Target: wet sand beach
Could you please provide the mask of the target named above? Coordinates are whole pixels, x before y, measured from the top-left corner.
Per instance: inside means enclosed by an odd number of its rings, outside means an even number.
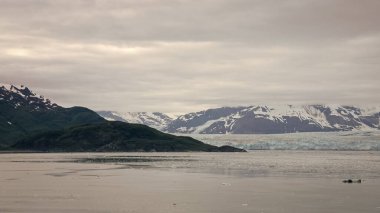
[[[246,153],[105,153],[53,154],[34,153],[15,154],[9,153],[0,155],[0,212],[145,212],[262,212],[345,212],[380,212],[380,152],[288,151],[259,151]],[[346,178],[363,178],[362,184],[346,184],[341,181]]]

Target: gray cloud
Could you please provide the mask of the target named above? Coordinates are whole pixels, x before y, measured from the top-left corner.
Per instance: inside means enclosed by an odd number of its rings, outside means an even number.
[[[2,82],[28,85],[38,92],[65,106],[81,105],[100,110],[186,112],[226,105],[246,105],[258,103],[309,103],[380,104],[379,97],[380,27],[377,22],[380,18],[380,2],[376,0],[335,0],[331,1],[309,0],[286,0],[282,1],[266,0],[212,0],[198,1],[182,0],[90,1],[0,0],[0,78]]]

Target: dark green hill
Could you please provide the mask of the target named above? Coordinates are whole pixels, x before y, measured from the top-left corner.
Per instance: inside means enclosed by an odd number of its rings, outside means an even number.
[[[94,123],[105,122],[105,120],[89,109],[81,107],[65,108],[58,108],[53,110],[35,111],[31,111],[27,109],[19,108],[15,109],[9,104],[0,102],[0,145],[6,146],[11,144],[24,137],[40,132],[62,129],[65,127],[89,123]]]
[[[80,107],[64,108],[53,103],[41,96],[39,96],[30,91],[27,87],[18,87],[11,85],[0,85],[0,149],[8,146],[25,137],[29,136],[38,132],[42,132],[62,129],[70,126],[83,124],[104,122],[106,121],[94,112],[86,108]]]
[[[53,131],[42,133],[36,135],[22,140],[12,146],[12,150],[35,151],[64,152],[101,151],[156,151],[160,152],[187,151],[205,151],[216,152],[223,151],[232,152],[245,151],[228,146],[218,147],[205,144],[190,137],[176,136],[164,133],[144,125],[136,124],[130,124],[122,122],[105,122],[97,124],[88,124],[57,131]]]
[[[133,124],[129,124],[121,122],[108,122],[93,111],[86,108],[80,107],[65,108],[50,102],[50,100],[37,95],[26,87],[22,86],[18,87],[11,85],[0,84],[0,150],[17,151],[37,151],[60,152],[73,151],[71,152],[90,151],[242,151],[229,146],[217,147],[203,143],[189,137],[180,137],[163,133],[159,131],[148,127],[144,125]]]

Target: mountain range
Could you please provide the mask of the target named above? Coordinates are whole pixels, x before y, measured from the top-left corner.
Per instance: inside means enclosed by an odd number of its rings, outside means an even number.
[[[34,93],[28,88],[24,86],[17,86],[5,84],[0,84],[0,150],[7,151],[28,151],[61,152],[118,151],[199,151],[222,152],[240,152],[244,150],[228,146],[219,147],[207,144],[189,137],[171,135],[141,124],[133,124],[117,121],[107,121],[92,110],[82,107],[77,107],[65,108],[53,103],[48,99]]]
[[[97,113],[101,116],[107,120],[112,121],[119,121],[131,123],[143,124],[159,130],[163,130],[176,118],[170,115],[158,112],[129,112],[123,113],[111,111],[98,111]]]
[[[145,124],[163,131],[170,133],[186,133],[209,134],[270,134],[283,133],[306,132],[324,132],[341,131],[364,130],[379,130],[380,107],[361,107],[342,105],[328,105],[317,104],[313,105],[261,105],[215,108],[183,115],[173,118],[160,112],[148,113],[144,112],[136,113],[121,113],[109,111],[97,112],[106,119],[115,120],[121,120],[127,122]],[[166,119],[156,119],[161,117]]]

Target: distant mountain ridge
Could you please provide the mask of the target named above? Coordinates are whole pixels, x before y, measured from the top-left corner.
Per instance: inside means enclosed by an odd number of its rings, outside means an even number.
[[[168,124],[174,120],[174,118],[164,113],[156,112],[128,112],[124,113],[112,111],[98,111],[97,113],[101,116],[107,120],[112,121],[121,121],[131,123],[143,124],[159,130],[164,130],[167,126]]]
[[[185,114],[171,121],[154,125],[160,126],[160,130],[171,133],[187,133],[210,134],[271,134],[282,133],[305,132],[325,132],[340,131],[363,130],[376,130],[380,129],[379,121],[380,113],[380,107],[364,108],[342,105],[278,105],[274,106],[266,105],[257,105],[253,106],[225,107],[210,109],[203,111]],[[133,122],[133,120],[124,119],[128,122]],[[140,121],[140,123],[149,124]]]

